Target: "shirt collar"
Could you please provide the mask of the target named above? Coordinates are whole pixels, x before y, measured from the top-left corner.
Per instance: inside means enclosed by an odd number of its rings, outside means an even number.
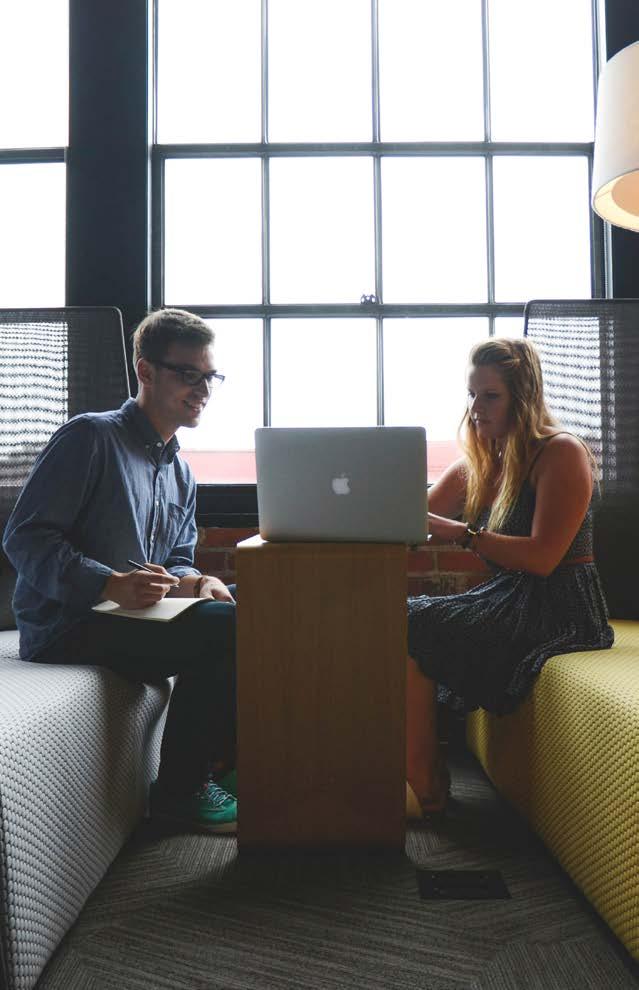
[[[134,398],[130,398],[121,406],[121,414],[123,419],[141,439],[149,456],[158,464],[162,461],[170,464],[179,450],[180,446],[174,434],[165,445],[163,440]]]

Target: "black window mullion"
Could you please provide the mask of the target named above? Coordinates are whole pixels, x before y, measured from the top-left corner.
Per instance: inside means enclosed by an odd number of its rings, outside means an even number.
[[[164,208],[165,198],[165,167],[166,159],[159,156],[153,156],[151,166],[152,200],[151,224],[152,228],[151,241],[151,305],[154,310],[164,304],[165,290],[165,212]]]
[[[265,317],[262,322],[263,334],[263,426],[270,426],[272,417],[271,384],[272,379],[271,370],[272,344],[271,329],[271,317]]]
[[[38,148],[14,149],[12,148],[0,149],[0,164],[35,164],[64,163],[68,159],[64,148],[60,147],[52,148]]]
[[[67,164],[66,305],[108,305],[120,307],[127,333],[145,314],[148,308],[149,152],[148,146],[149,78],[148,60],[152,57],[149,35],[149,0],[112,0],[107,4],[88,4],[83,0],[69,0],[69,147]]]
[[[375,293],[377,302],[381,303],[383,299],[382,232],[381,157],[378,153],[373,155],[374,237]],[[378,0],[371,0],[371,82],[372,136],[374,144],[379,144],[380,140],[379,59],[379,13]],[[384,425],[384,367],[383,320],[379,314],[376,319],[376,400],[378,425]]]
[[[371,0],[371,81],[372,103],[372,132],[373,142],[380,142],[380,112],[379,89],[379,33],[378,0]]]
[[[261,163],[262,173],[262,300],[265,306],[270,304],[270,158],[263,154]],[[268,143],[269,123],[268,82],[269,78],[268,39],[268,0],[261,0],[261,141],[264,148]],[[271,316],[264,316],[262,323],[263,363],[263,426],[271,426],[271,359],[272,351]]]
[[[262,160],[262,291],[263,307],[270,307],[270,159],[265,155]],[[271,316],[266,313],[263,317],[263,423],[266,427],[271,425]]]
[[[610,227],[590,207],[588,202],[590,221],[591,253],[591,290],[593,297],[603,297],[612,294],[612,280]],[[599,74],[605,62],[604,41],[602,27],[605,2],[600,5],[599,0],[591,0],[591,13],[593,48],[593,110],[596,115]],[[593,153],[588,158],[589,182],[589,190],[592,190],[592,177],[594,146]]]
[[[495,285],[494,218],[493,157],[489,150],[485,156],[485,193],[487,298],[490,305],[495,303]],[[491,116],[490,57],[489,11],[488,0],[482,0],[482,55],[484,138],[486,145],[490,145],[492,135]],[[489,336],[495,336],[495,316],[492,312],[489,316]]]

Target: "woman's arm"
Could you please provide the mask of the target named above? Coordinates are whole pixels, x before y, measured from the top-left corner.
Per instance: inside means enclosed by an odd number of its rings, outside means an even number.
[[[473,549],[485,558],[506,569],[527,571],[540,576],[548,576],[561,561],[582,524],[591,499],[593,482],[591,464],[584,446],[579,440],[567,434],[562,434],[548,441],[532,472],[531,481],[536,491],[536,502],[530,537],[509,536],[486,531],[472,541]],[[430,522],[430,530],[440,538],[458,542],[464,538],[465,525],[457,522],[435,519]]]
[[[461,458],[450,465],[428,491],[428,504],[429,514],[432,513],[452,519],[462,514],[466,495],[466,475],[465,460]]]

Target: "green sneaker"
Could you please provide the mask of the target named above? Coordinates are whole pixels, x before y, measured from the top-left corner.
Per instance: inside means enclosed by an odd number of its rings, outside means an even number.
[[[215,783],[234,798],[237,799],[237,772],[235,768],[219,779],[215,780]]]
[[[154,788],[151,794],[151,814],[153,819],[159,819],[184,824],[199,831],[221,834],[235,834],[237,827],[237,803],[234,797],[213,781],[210,780],[191,796],[186,798],[177,799]]]

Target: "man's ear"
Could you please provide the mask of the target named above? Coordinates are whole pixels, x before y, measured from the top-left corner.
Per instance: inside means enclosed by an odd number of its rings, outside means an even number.
[[[140,358],[137,363],[136,368],[136,374],[140,385],[148,386],[153,384],[155,370],[152,364],[144,358]]]

